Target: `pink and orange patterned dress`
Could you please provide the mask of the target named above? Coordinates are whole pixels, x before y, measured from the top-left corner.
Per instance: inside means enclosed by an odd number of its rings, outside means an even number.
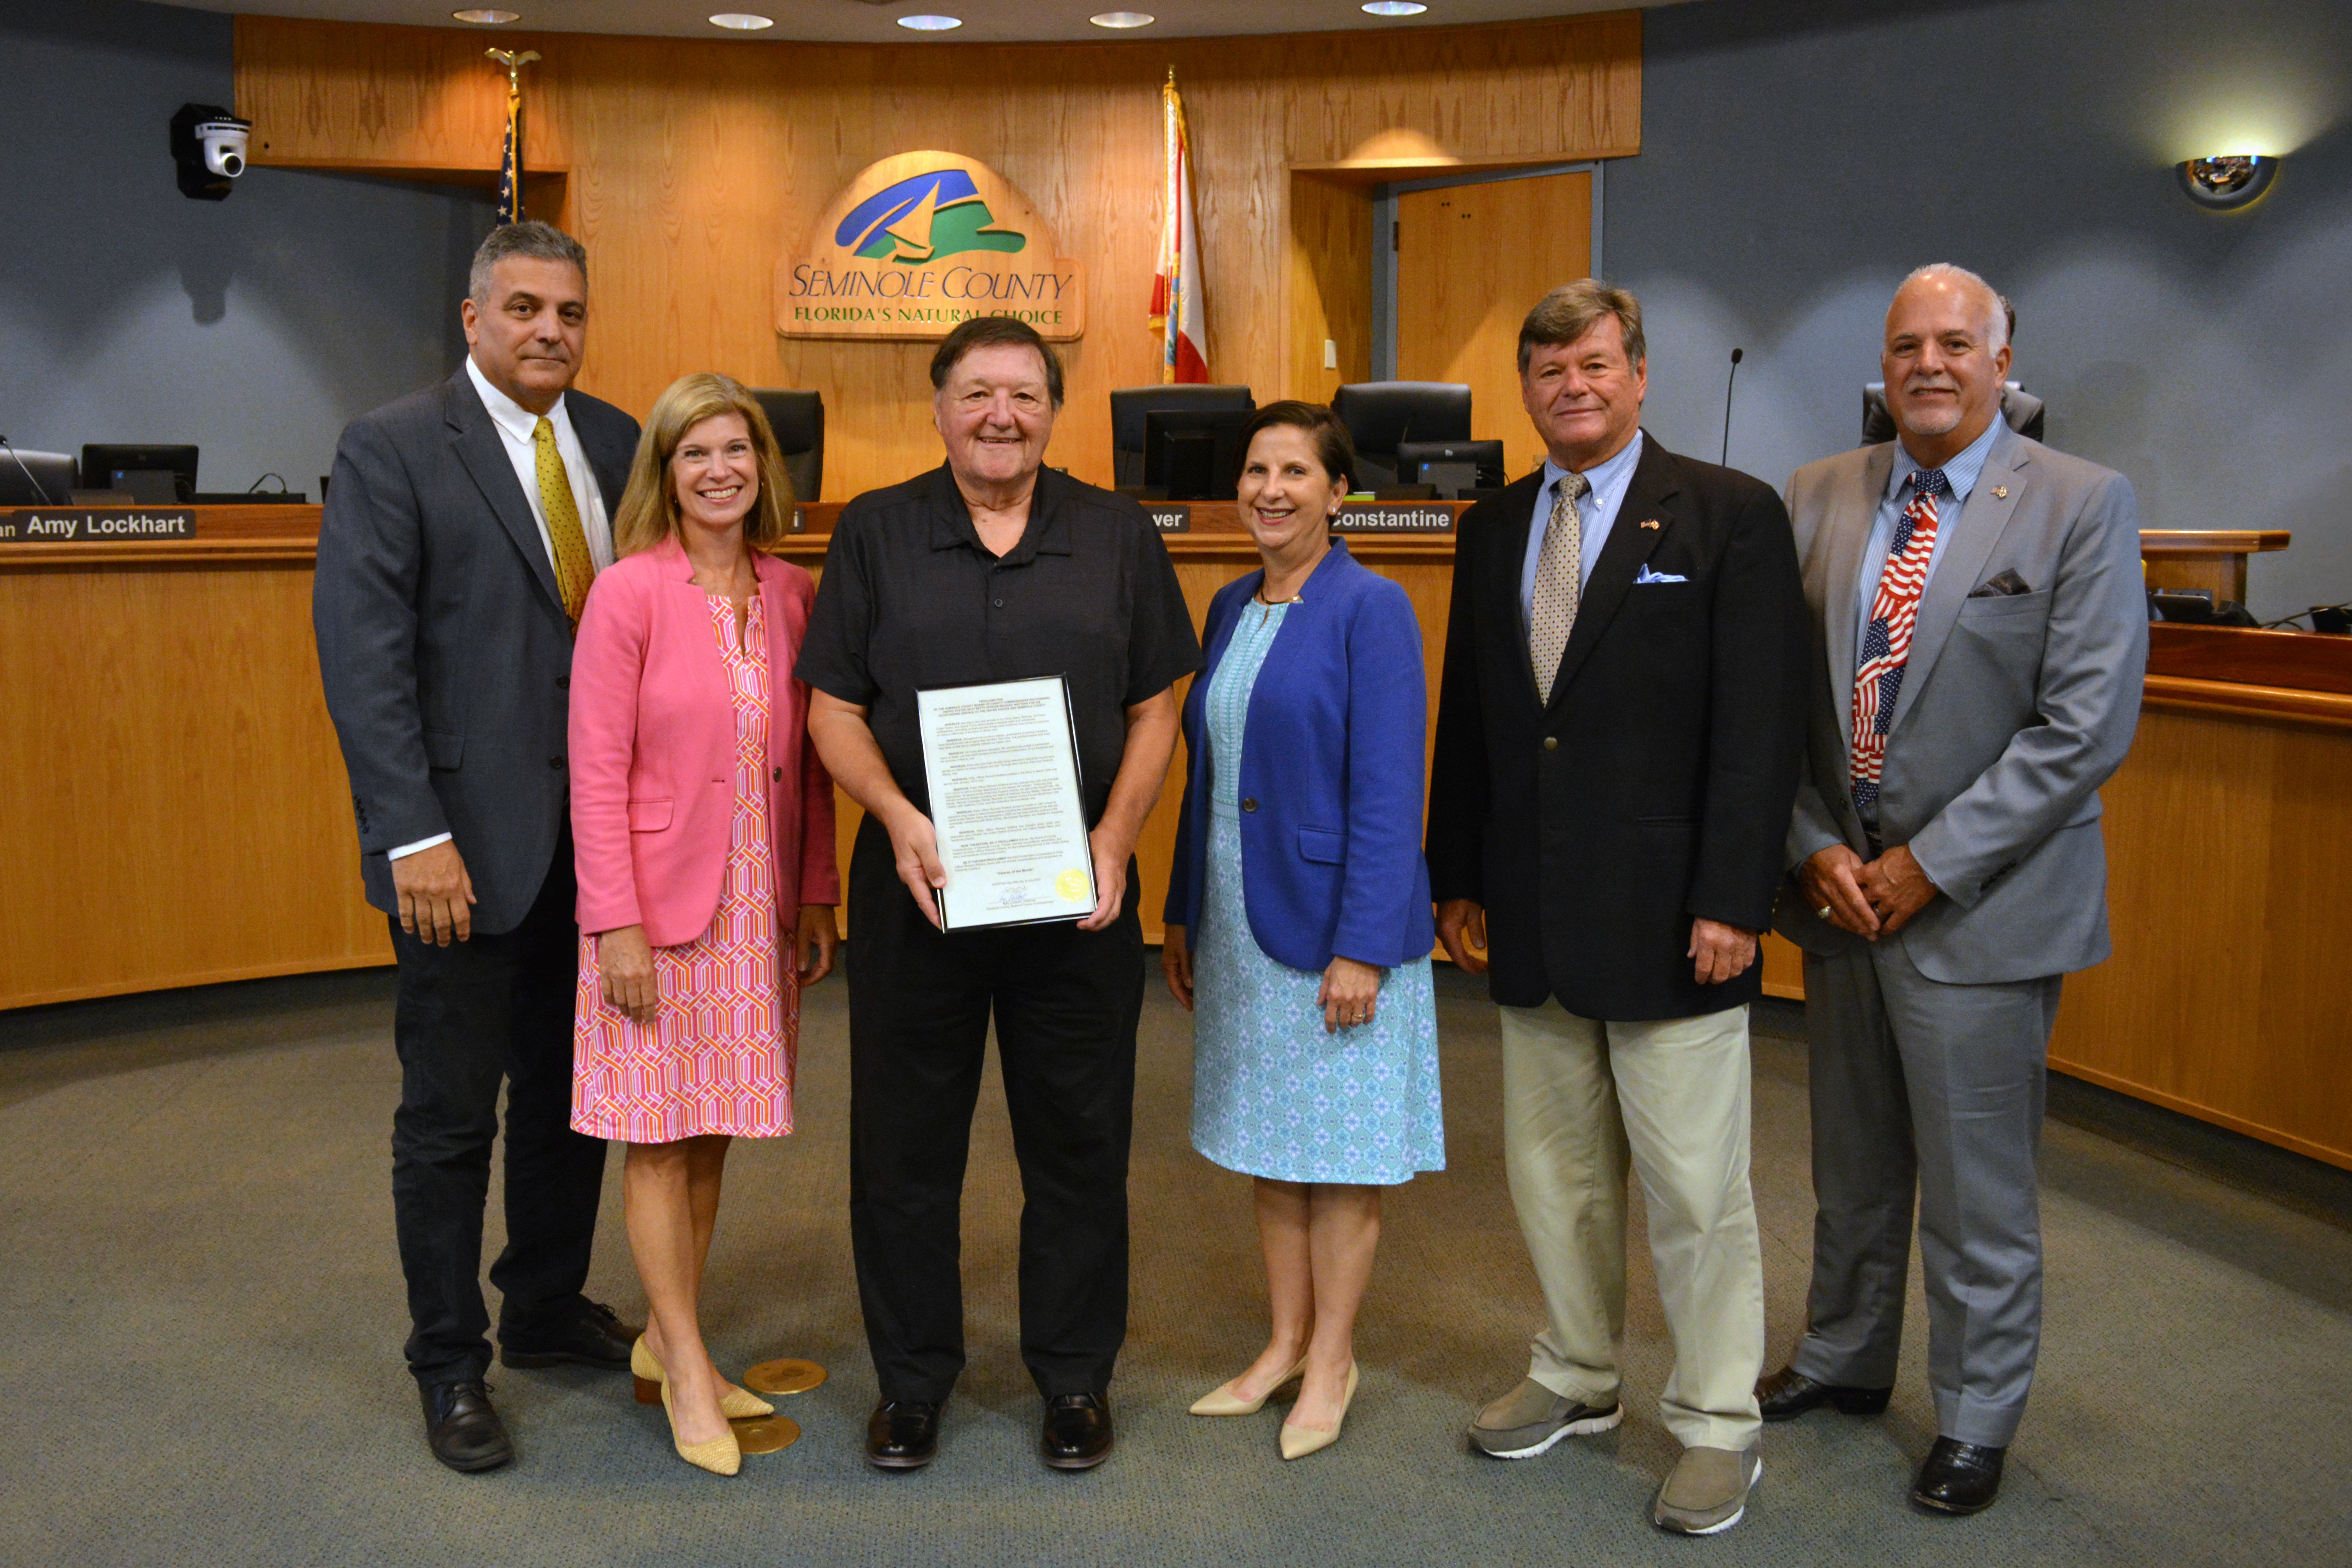
[[[723,595],[708,595],[712,625],[731,689],[736,732],[732,832],[720,899],[710,928],[683,945],[653,949],[658,997],[656,1022],[641,1026],[604,1000],[595,937],[583,934],[576,1011],[572,1126],[583,1133],[628,1142],[666,1142],[695,1135],[778,1136],[793,1131],[792,1084],[796,1066],[799,991],[788,931],[780,931],[767,814],[768,733],[772,707],[767,640],[760,595],[754,594],[739,644],[733,604]]]

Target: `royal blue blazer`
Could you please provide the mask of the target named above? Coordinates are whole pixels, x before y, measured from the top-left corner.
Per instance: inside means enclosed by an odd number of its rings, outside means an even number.
[[[1289,968],[1320,973],[1337,954],[1385,969],[1427,957],[1434,937],[1429,879],[1422,851],[1426,690],[1422,641],[1413,608],[1402,587],[1353,561],[1343,541],[1336,541],[1285,617],[1251,692],[1239,782],[1244,901],[1253,935],[1264,952]],[[1192,683],[1182,711],[1189,764],[1164,919],[1192,932],[1199,924],[1206,861],[1212,767],[1206,713],[1207,691],[1244,611],[1264,581],[1262,570],[1230,584],[1213,599],[1203,637],[1208,667]]]

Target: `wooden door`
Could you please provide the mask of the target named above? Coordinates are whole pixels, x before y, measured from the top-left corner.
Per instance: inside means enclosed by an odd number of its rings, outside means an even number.
[[[1516,362],[1517,333],[1528,310],[1552,287],[1588,276],[1591,266],[1591,175],[1571,173],[1406,192],[1396,198],[1396,375],[1401,379],[1466,383],[1473,388],[1473,437],[1505,441],[1507,477],[1516,479],[1538,466],[1544,455],[1520,404]]]

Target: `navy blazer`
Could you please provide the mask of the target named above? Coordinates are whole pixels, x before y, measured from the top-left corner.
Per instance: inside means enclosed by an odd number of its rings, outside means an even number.
[[[1336,541],[1285,616],[1251,692],[1239,779],[1244,901],[1253,934],[1263,951],[1289,968],[1320,973],[1336,954],[1385,969],[1427,957],[1435,939],[1429,881],[1419,841],[1423,822],[1426,693],[1422,640],[1412,605],[1402,587],[1353,561],[1343,541]],[[1264,582],[1262,570],[1225,585],[1211,604],[1204,634],[1207,669],[1193,680],[1182,711],[1188,768],[1164,919],[1191,931],[1198,926],[1204,879],[1212,768],[1205,708],[1208,689],[1244,609]]]

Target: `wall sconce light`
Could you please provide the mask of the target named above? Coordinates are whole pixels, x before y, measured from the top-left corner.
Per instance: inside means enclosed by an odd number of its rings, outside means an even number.
[[[2279,171],[2280,160],[2273,156],[2255,154],[2235,154],[2190,159],[2176,166],[2182,191],[2198,205],[2213,210],[2237,210],[2252,205],[2268,192]]]

